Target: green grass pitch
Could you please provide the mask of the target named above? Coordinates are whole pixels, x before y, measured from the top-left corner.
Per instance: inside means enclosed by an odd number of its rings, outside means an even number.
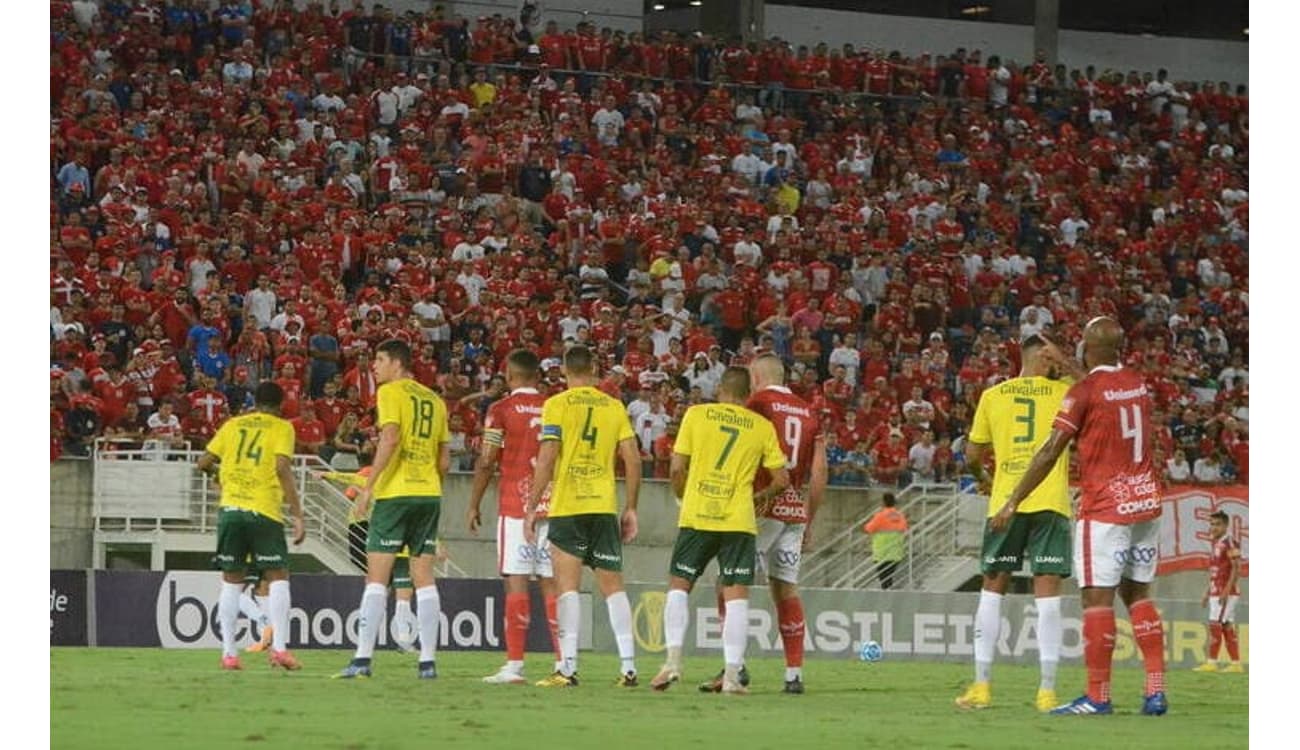
[[[442,653],[438,681],[416,681],[414,656],[390,651],[377,653],[373,679],[350,682],[329,679],[351,656],[344,651],[300,651],[304,669],[293,674],[270,670],[259,654],[244,654],[244,672],[220,672],[217,651],[51,648],[51,747],[198,750],[202,748],[310,748],[314,750],[397,750],[403,748],[554,748],[558,750],[695,747],[760,749],[889,747],[1030,749],[1103,748],[1243,748],[1248,740],[1248,676],[1183,672],[1168,674],[1169,716],[1155,718],[1139,716],[1142,671],[1122,668],[1114,675],[1115,717],[1047,717],[1032,710],[1038,669],[999,664],[994,667],[994,708],[966,714],[951,705],[972,671],[967,663],[810,661],[805,665],[806,695],[781,695],[782,660],[762,659],[749,662],[754,684],[749,696],[702,695],[694,686],[720,668],[714,659],[687,659],[685,682],[660,695],[646,686],[659,660],[640,656],[641,688],[615,688],[617,660],[609,654],[580,654],[580,687],[559,689],[481,684],[480,679],[503,663],[501,653]],[[1084,681],[1081,667],[1062,667],[1057,690],[1062,701],[1077,696]],[[541,654],[529,654],[529,678],[538,679],[549,671],[550,661]]]

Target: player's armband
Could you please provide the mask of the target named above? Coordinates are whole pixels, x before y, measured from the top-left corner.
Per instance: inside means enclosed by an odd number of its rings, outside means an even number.
[[[541,440],[562,440],[562,429],[560,425],[543,425],[541,430],[540,437]]]

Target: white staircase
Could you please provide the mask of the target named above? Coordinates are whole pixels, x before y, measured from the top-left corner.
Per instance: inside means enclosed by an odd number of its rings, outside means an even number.
[[[149,545],[152,570],[164,570],[166,552],[215,552],[219,490],[213,481],[193,467],[202,451],[158,448],[100,440],[95,443],[93,488],[94,542],[94,564],[104,568],[109,550],[116,545]],[[290,546],[290,553],[312,556],[334,573],[357,574],[364,571],[350,559],[349,544],[351,502],[339,489],[319,475],[334,470],[316,455],[298,455],[293,458],[293,469],[304,512],[306,538],[301,546]],[[440,577],[460,570],[449,560],[440,566]]]

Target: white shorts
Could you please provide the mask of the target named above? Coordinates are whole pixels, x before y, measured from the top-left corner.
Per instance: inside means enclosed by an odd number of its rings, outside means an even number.
[[[1238,599],[1238,595],[1229,595],[1226,606],[1222,605],[1220,596],[1211,596],[1209,600],[1209,622],[1231,623],[1234,622],[1234,615],[1235,609]]]
[[[1080,587],[1116,588],[1122,577],[1140,583],[1149,583],[1154,580],[1159,558],[1159,519],[1131,524],[1114,524],[1092,520],[1077,520],[1074,538],[1074,573]]]
[[[792,524],[769,518],[759,518],[757,524],[758,532],[756,541],[757,569],[766,571],[769,578],[797,585],[801,559],[802,541],[805,525],[801,523]]]
[[[537,545],[529,545],[524,534],[524,519],[500,516],[498,520],[497,539],[499,574],[504,575],[525,575],[549,578],[553,576],[551,556],[547,544],[548,521],[540,518],[537,523]]]

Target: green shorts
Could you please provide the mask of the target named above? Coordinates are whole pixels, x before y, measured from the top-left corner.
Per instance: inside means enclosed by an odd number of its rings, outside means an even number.
[[[390,584],[393,589],[412,589],[413,585],[410,570],[410,558],[406,556],[395,557]]]
[[[675,542],[670,564],[670,575],[694,582],[704,571],[711,560],[717,558],[721,574],[718,582],[723,586],[742,585],[752,585],[756,560],[756,534],[732,531],[709,531],[681,528]]]
[[[215,566],[226,572],[244,571],[248,572],[257,571],[259,579],[262,571],[288,568],[288,553],[284,525],[256,512],[238,508],[224,507],[219,510],[217,533],[217,550],[214,559]]]
[[[1001,532],[993,532],[986,521],[982,555],[981,571],[985,574],[1000,572],[1019,572],[1028,557],[1032,575],[1057,575],[1065,578],[1071,576],[1072,556],[1071,526],[1068,517],[1052,511],[1040,511],[1032,513],[1016,513],[1008,527]]]
[[[251,555],[247,560],[247,564],[245,570],[245,585],[256,586],[261,583],[263,572],[253,561]]]
[[[621,529],[618,517],[613,514],[582,514],[573,516],[549,517],[547,537],[551,545],[570,555],[581,559],[585,566],[618,572],[622,569]]]
[[[366,551],[396,554],[404,547],[408,547],[412,556],[434,554],[442,499],[438,497],[398,497],[375,502],[369,522]]]

